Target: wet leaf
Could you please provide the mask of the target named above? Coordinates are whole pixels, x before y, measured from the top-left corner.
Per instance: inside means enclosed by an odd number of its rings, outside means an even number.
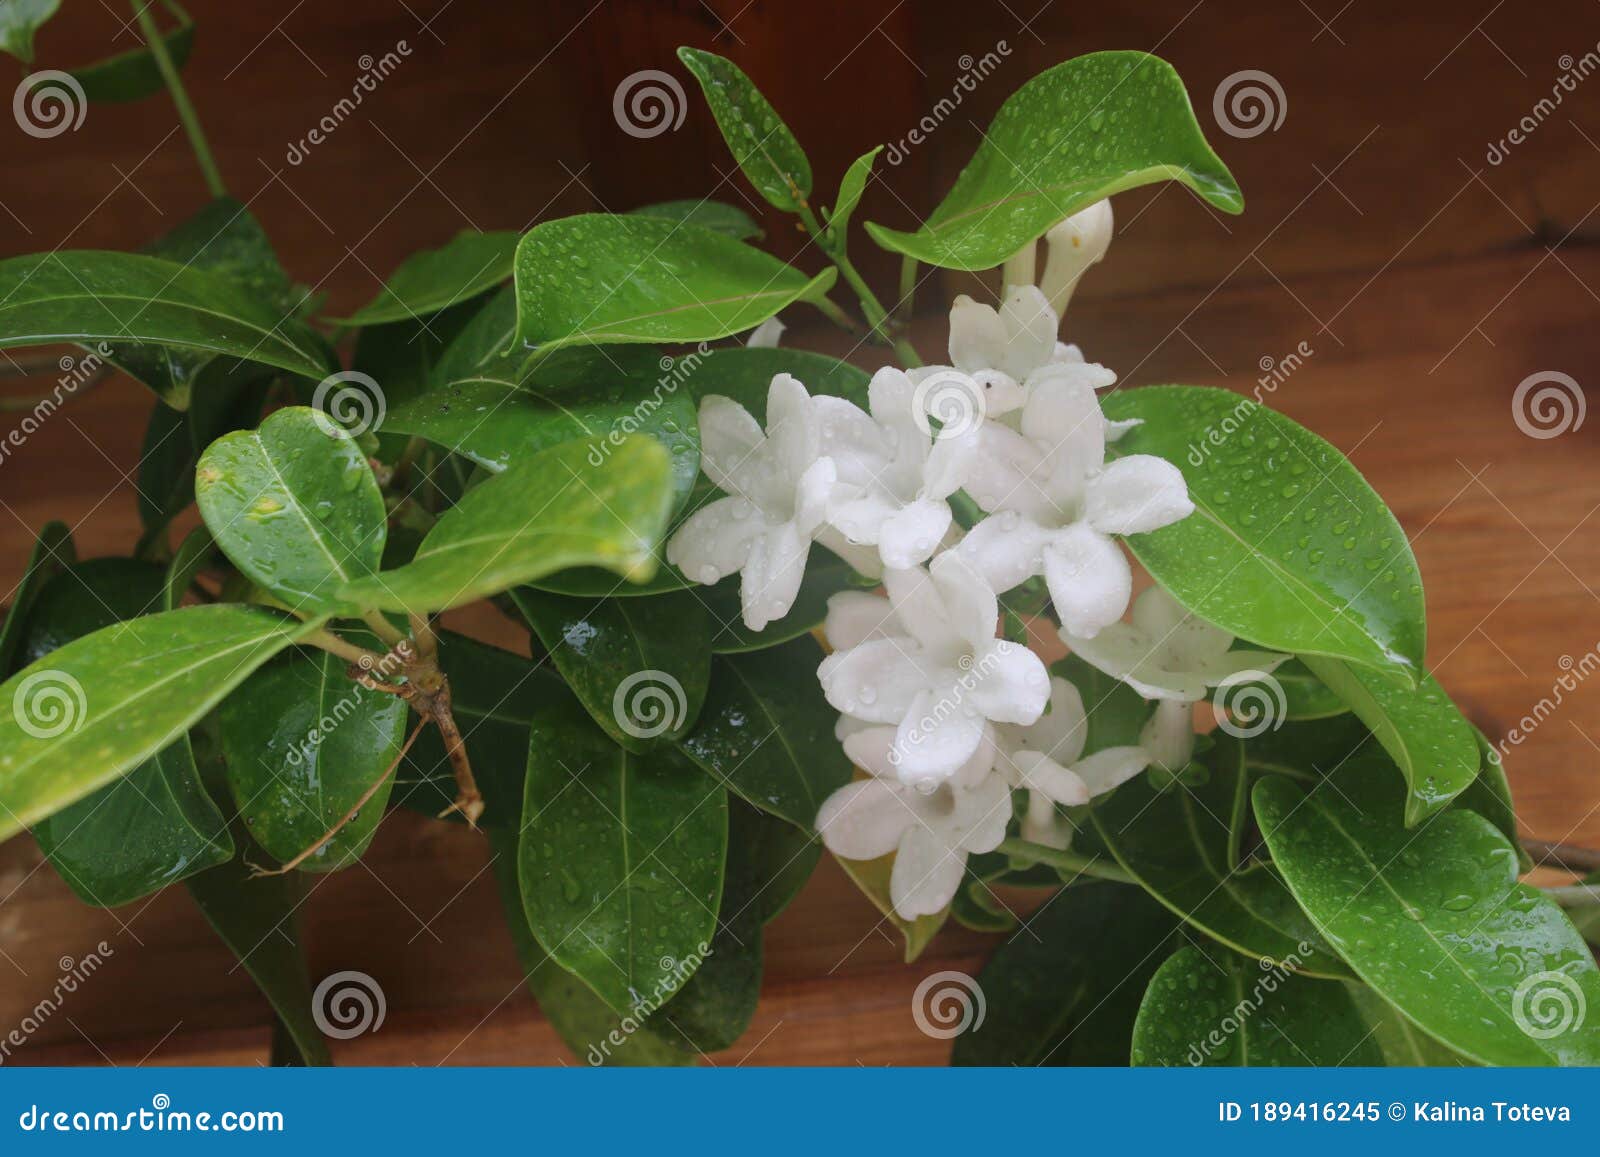
[[[485,292],[511,277],[513,260],[520,234],[514,231],[490,231],[462,230],[454,239],[437,249],[418,251],[401,263],[374,299],[346,318],[336,320],[347,326],[366,326],[405,321],[416,321]]]
[[[677,55],[701,85],[706,100],[734,158],[759,193],[777,209],[796,211],[810,194],[813,181],[808,160],[792,133],[744,72],[726,58],[701,50],[680,46]]]

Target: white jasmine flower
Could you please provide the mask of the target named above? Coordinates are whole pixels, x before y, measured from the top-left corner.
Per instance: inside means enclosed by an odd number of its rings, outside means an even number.
[[[779,346],[781,335],[787,327],[775,314],[761,323],[751,331],[746,341],[747,348],[775,348]]]
[[[1010,792],[1003,776],[991,772],[994,752],[987,743],[949,778],[924,792],[901,781],[896,754],[897,731],[889,726],[852,729],[843,742],[853,762],[872,776],[839,789],[823,802],[815,823],[826,847],[843,859],[870,860],[895,852],[889,893],[896,913],[906,920],[942,911],[952,900],[961,883],[968,855],[993,850],[1003,841],[1012,812]]]
[[[1060,364],[1036,377],[1017,430],[986,424],[975,464],[965,489],[990,516],[974,527],[959,547],[961,554],[982,570],[996,590],[1006,591],[1036,574],[1043,574],[1064,629],[1077,636],[1091,637],[1123,616],[1131,593],[1131,568],[1112,536],[1147,532],[1180,520],[1194,510],[1181,472],[1165,460],[1149,455],[1131,455],[1106,463],[1107,426],[1094,391],[1110,372],[1092,364]]]
[[[1057,317],[1064,315],[1072,294],[1084,272],[1104,258],[1113,235],[1114,221],[1110,200],[1104,199],[1061,221],[1047,232],[1048,255],[1044,273],[1038,285]]]
[[[1231,650],[1233,635],[1192,615],[1163,589],[1151,586],[1134,603],[1131,623],[1114,623],[1092,637],[1077,636],[1062,628],[1061,637],[1075,653],[1096,668],[1125,682],[1148,699],[1157,700],[1157,709],[1140,737],[1155,764],[1175,772],[1187,764],[1193,750],[1193,704],[1205,698],[1209,689],[1245,671],[1271,672],[1290,656],[1254,650]]]
[[[929,568],[886,572],[887,600],[852,592],[833,597],[824,630],[833,651],[817,670],[827,700],[839,711],[858,720],[896,728],[891,756],[901,782],[924,787],[949,779],[981,749],[990,723],[1032,724],[1048,702],[1049,682],[1043,663],[1026,648],[994,637],[999,613],[996,594],[979,573],[951,551],[936,557]]]
[[[1035,371],[1049,365],[1082,361],[1081,352],[1056,340],[1059,319],[1040,290],[1031,284],[1009,287],[999,310],[964,295],[957,296],[950,311],[949,366],[930,366],[911,371],[912,380],[919,385],[933,377],[954,372],[966,375],[981,389],[984,415],[993,420],[1020,410],[1026,400],[1028,379]]]
[[[688,517],[667,545],[667,560],[694,581],[708,585],[739,571],[743,620],[748,629],[759,630],[788,613],[800,587],[813,538],[823,525],[827,506],[835,491],[838,476],[833,460],[820,454],[820,420],[803,385],[789,374],[778,374],[769,385],[766,433],[744,407],[723,396],[705,396],[699,408],[702,466],[707,477],[727,494]]]
[[[947,499],[964,484],[968,467],[978,448],[977,421],[948,425],[935,435],[930,426],[917,388],[903,371],[888,366],[876,372],[869,387],[870,417],[853,404],[838,398],[820,397],[813,400],[823,418],[823,445],[835,458],[841,482],[856,489],[854,496],[843,497],[830,508],[827,521],[853,545],[876,545],[884,567],[903,570],[924,563],[945,539],[954,521]]]

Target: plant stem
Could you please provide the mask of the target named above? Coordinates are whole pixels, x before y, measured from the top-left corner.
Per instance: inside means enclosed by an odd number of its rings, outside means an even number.
[[[1086,856],[1019,839],[1005,839],[997,850],[1009,856],[1037,863],[1044,863],[1059,869],[1093,877],[1125,883],[1136,883],[1135,879],[1122,868],[1098,856]]]
[[[835,303],[825,296],[811,299],[811,303],[831,321],[842,329],[852,334],[859,334],[859,326]]]
[[[379,639],[391,650],[399,644],[406,641],[405,635],[396,628],[380,611],[370,610],[362,613],[362,619]]]
[[[322,649],[348,662],[360,665],[369,670],[376,668],[383,662],[383,656],[351,643],[324,629],[320,629],[302,638],[301,643]]]
[[[1533,839],[1522,839],[1520,843],[1525,851],[1543,866],[1554,866],[1582,876],[1600,870],[1600,850],[1596,850],[1557,843],[1550,843]]]
[[[134,13],[151,54],[170,94],[212,198],[225,196],[226,189],[200,124],[197,112],[190,101],[151,12],[152,3],[144,0],[130,0]]]
[[[898,323],[902,325],[909,324],[913,315],[913,304],[917,282],[918,261],[914,258],[906,254],[902,260],[899,288],[899,300],[896,305],[895,316]]]

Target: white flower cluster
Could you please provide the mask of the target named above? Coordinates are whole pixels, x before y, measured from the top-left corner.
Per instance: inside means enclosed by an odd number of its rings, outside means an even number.
[[[906,919],[943,910],[958,889],[969,854],[994,850],[1006,838],[1014,788],[1030,793],[1021,832],[1030,840],[1064,848],[1071,833],[1056,805],[1083,805],[1154,763],[1181,769],[1192,749],[1191,705],[1239,665],[1262,668],[1277,657],[1228,652],[1230,636],[1193,620],[1158,589],[1140,597],[1131,626],[1120,623],[1131,598],[1131,569],[1114,536],[1149,532],[1192,512],[1182,472],[1161,458],[1133,454],[1106,462],[1106,446],[1128,428],[1105,420],[1096,394],[1117,376],[1056,339],[1061,311],[1083,271],[1103,257],[1111,235],[1110,203],[1101,201],[1048,232],[1049,255],[1040,285],[1009,283],[999,310],[959,296],[950,312],[949,366],[879,370],[869,383],[868,412],[838,397],[816,396],[787,373],[770,382],[765,430],[745,408],[724,397],[706,397],[699,410],[703,469],[725,495],[688,518],[668,545],[667,559],[692,580],[709,584],[739,572],[744,623],[758,631],[789,613],[815,541],[882,582],[886,596],[847,592],[832,597],[823,631],[831,651],[817,672],[848,755],[868,775],[825,800],[816,823],[827,847],[848,860],[896,854],[890,888],[895,910]],[[1025,646],[997,638],[998,595],[1042,575],[1068,644],[1087,661],[1163,702],[1138,744],[1083,755],[1088,725],[1080,695]],[[985,514],[964,536],[954,520],[950,498],[964,490]],[[1007,281],[1032,282],[1034,245],[1006,264]]]

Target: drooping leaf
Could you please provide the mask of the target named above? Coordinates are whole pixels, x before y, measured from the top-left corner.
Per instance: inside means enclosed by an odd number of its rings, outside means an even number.
[[[346,318],[336,320],[347,326],[367,326],[403,321],[416,321],[485,292],[511,277],[514,254],[521,235],[514,231],[489,231],[464,230],[440,248],[419,251],[401,263],[374,299]]]
[[[724,790],[668,747],[638,757],[611,743],[572,696],[549,696],[539,704],[531,723],[528,772],[518,864],[525,909],[535,936],[555,960],[581,977],[615,1012],[627,1013],[639,1004],[657,1007],[682,986],[692,972],[678,965],[704,959],[715,931],[727,846],[727,810]]]
[[[1052,899],[992,955],[976,980],[987,1005],[984,1021],[955,1038],[950,1063],[965,1066],[1127,1064],[1135,1015],[1149,979],[1166,955],[1166,948],[1178,924],[1175,916],[1137,889],[1113,884],[1097,883],[1066,889]]]
[[[566,682],[593,719],[617,744],[636,754],[681,740],[699,715],[711,676],[710,619],[693,595],[682,593],[647,599],[584,600],[553,595],[524,587],[512,590],[511,598],[536,635]]]
[[[707,199],[685,199],[651,204],[629,211],[633,214],[695,225],[715,231],[740,241],[757,240],[763,236],[763,230],[750,215],[739,207]]]
[[[1393,1067],[1434,1067],[1465,1066],[1471,1063],[1422,1032],[1376,992],[1364,984],[1349,982],[1346,986],[1352,999],[1370,1028],[1372,1037],[1382,1054],[1386,1065]]]
[[[86,99],[92,103],[113,103],[140,100],[165,90],[165,82],[149,48],[143,46],[111,56],[88,66],[69,70],[78,83]],[[179,71],[184,68],[193,50],[195,27],[187,13],[175,3],[167,0],[164,4],[178,23],[161,37],[172,65]]]
[[[0,689],[0,703],[10,702],[12,711],[0,711],[0,839],[5,839],[96,790],[172,743],[265,661],[318,626],[317,621],[302,623],[265,610],[237,605],[210,605],[163,612],[99,630],[64,646],[12,676]]]
[[[1103,405],[1109,419],[1146,419],[1115,445],[1120,454],[1155,454],[1183,471],[1196,511],[1176,524],[1126,539],[1138,559],[1168,592],[1195,614],[1258,646],[1301,655],[1344,659],[1414,685],[1422,674],[1425,628],[1422,586],[1409,542],[1388,508],[1344,456],[1310,431],[1245,397],[1214,388],[1164,386],[1109,393]]]
[[[1185,920],[1241,954],[1280,963],[1315,976],[1346,977],[1350,971],[1325,945],[1280,878],[1270,869],[1229,862],[1230,832],[1247,819],[1249,783],[1240,742],[1221,734],[1203,762],[1208,774],[1200,784],[1176,779],[1156,788],[1148,774],[1136,778],[1094,803],[1093,825],[1117,860],[1149,893]]]
[[[1404,775],[1408,790],[1405,800],[1405,822],[1409,827],[1445,807],[1472,783],[1479,771],[1480,753],[1475,732],[1431,674],[1422,674],[1415,690],[1394,685],[1375,673],[1319,656],[1304,656],[1307,666],[1351,707],[1352,711],[1373,733]]]
[[[1204,140],[1178,73],[1165,61],[1142,52],[1116,51],[1082,55],[1036,75],[1006,101],[985,133],[981,145],[948,194],[919,230],[907,234],[869,222],[866,229],[881,246],[945,268],[973,270],[997,266],[1061,220],[1116,192],[1161,180],[1177,180],[1224,213],[1242,212],[1243,198],[1231,174]]]
[[[110,359],[153,388],[170,406],[187,407],[192,379],[200,366],[219,356],[261,363],[317,380],[335,368],[323,340],[308,327],[224,275],[170,260],[128,253],[66,250],[0,261],[0,348],[70,341],[82,344],[106,343],[113,349]],[[152,346],[160,349],[148,358],[145,351]]]
[[[809,162],[792,133],[744,72],[726,58],[701,50],[680,46],[678,56],[700,83],[706,100],[737,163],[760,194],[778,210],[796,211],[811,193],[812,179]]]
[[[39,591],[49,578],[76,560],[76,553],[69,527],[64,522],[52,521],[40,530],[21,577],[11,595],[11,601],[0,629],[0,679],[10,675],[18,662],[29,611]]]
[[[880,145],[865,153],[850,165],[841,181],[837,200],[827,218],[827,231],[835,244],[843,244],[847,239],[849,221],[864,194],[876,156],[885,147]]]
[[[589,213],[539,224],[524,236],[517,250],[518,339],[528,347],[548,350],[575,344],[706,341],[749,330],[797,300],[813,300],[827,293],[837,274],[831,268],[812,278],[764,253],[711,230],[649,217]]]
[[[890,890],[894,856],[890,855],[869,861],[851,860],[835,857],[835,861],[857,887],[873,904],[887,921],[898,930],[905,944],[904,959],[906,963],[916,962],[949,917],[950,908],[908,921],[895,912]]]
[[[682,750],[701,768],[751,804],[811,832],[821,803],[834,791],[850,782],[854,771],[833,733],[838,714],[828,705],[813,675],[824,657],[820,645],[807,635],[779,646],[737,655],[719,655],[713,660],[710,685],[694,729],[680,743]]]
[[[58,11],[61,0],[7,0],[0,7],[0,49],[26,64],[31,64],[34,58],[34,38],[36,31]]]
[[[490,829],[489,834],[493,868],[509,929],[525,979],[546,1018],[576,1056],[594,1066],[660,1066],[693,1064],[692,1057],[670,1046],[631,1016],[620,1017],[576,976],[552,960],[529,928],[519,879],[516,824],[508,830]]]
[[[655,440],[630,435],[596,466],[591,456],[597,448],[574,441],[544,450],[470,490],[430,531],[411,564],[342,586],[337,596],[354,604],[419,614],[459,606],[572,566],[598,566],[612,571],[629,581],[649,579],[655,567],[654,548],[664,534],[673,502],[671,457]]]
[[[1144,1066],[1325,1067],[1362,1067],[1382,1064],[1382,1055],[1346,986],[1308,979],[1274,966],[1265,967],[1224,950],[1188,947],[1176,952],[1154,973],[1133,1029],[1132,1064]]]
[[[196,475],[197,499],[202,516],[223,552],[241,572],[297,610],[326,614],[365,608],[347,602],[340,591],[351,583],[376,574],[387,532],[383,499],[371,466],[351,435],[321,412],[305,407],[290,407],[273,412],[257,429],[236,431],[216,440],[202,453]]]
[[[1600,1002],[1600,969],[1561,909],[1545,895],[1517,881],[1516,852],[1489,821],[1467,810],[1447,810],[1408,830],[1400,817],[1401,786],[1381,753],[1365,753],[1348,762],[1326,783],[1306,787],[1276,775],[1260,781],[1253,793],[1255,814],[1275,863],[1303,908],[1359,977],[1428,1034],[1478,1063],[1519,1065],[1600,1064],[1600,1026],[1579,1012]]]

